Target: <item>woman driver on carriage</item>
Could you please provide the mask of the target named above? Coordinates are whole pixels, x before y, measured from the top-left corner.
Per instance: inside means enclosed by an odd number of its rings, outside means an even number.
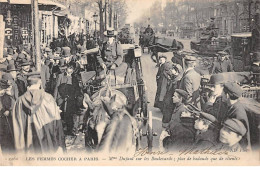
[[[107,69],[112,70],[114,70],[114,74],[118,77],[122,77],[124,78],[126,72],[127,66],[127,64],[123,62],[123,50],[120,43],[115,40],[117,33],[114,29],[109,28],[108,30],[104,32],[105,37],[106,35],[107,40],[104,42],[102,48],[101,46],[101,51],[98,56],[97,58],[100,65],[104,70],[101,71],[98,79],[104,79],[105,75],[105,73],[104,73]]]

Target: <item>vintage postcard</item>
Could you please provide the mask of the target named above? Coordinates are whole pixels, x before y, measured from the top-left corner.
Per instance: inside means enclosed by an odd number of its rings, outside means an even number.
[[[0,166],[7,166],[135,166],[260,166],[260,0],[254,0],[0,0]]]

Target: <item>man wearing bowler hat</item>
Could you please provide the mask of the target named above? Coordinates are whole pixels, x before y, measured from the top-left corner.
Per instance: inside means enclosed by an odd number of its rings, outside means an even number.
[[[12,84],[12,88],[13,94],[14,99],[17,100],[18,98],[19,92],[18,87],[16,83],[17,79],[17,70],[13,64],[9,64],[7,67],[5,78],[6,76],[8,81],[9,80],[10,80]]]
[[[55,101],[52,96],[44,91],[41,87],[41,76],[40,72],[31,72],[27,74],[28,89],[23,95],[19,97],[15,104],[12,112],[12,116],[14,135],[14,143],[15,151],[22,153],[34,153],[39,154],[48,153],[63,152],[65,149],[65,141],[62,124],[60,116],[60,112],[58,107]]]
[[[209,94],[209,97],[207,102],[203,105],[202,110],[207,113],[211,114],[216,117],[217,120],[221,122],[223,122],[224,119],[225,121],[226,116],[225,116],[228,110],[229,103],[226,95],[224,91],[224,85],[227,81],[228,82],[223,73],[218,73],[220,74],[215,74],[211,75],[208,85],[210,87],[211,91]]]
[[[200,108],[200,94],[199,90],[200,86],[201,78],[200,74],[195,71],[194,69],[196,65],[196,57],[192,56],[185,56],[184,60],[186,69],[180,82],[180,84],[179,88],[188,92],[187,104],[188,103],[190,103],[194,105],[199,108]]]

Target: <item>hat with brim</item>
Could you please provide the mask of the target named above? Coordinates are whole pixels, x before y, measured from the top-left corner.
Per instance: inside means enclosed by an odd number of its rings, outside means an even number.
[[[36,80],[41,79],[41,73],[36,71],[35,72],[31,72],[25,75],[28,77],[27,80]]]
[[[238,98],[242,96],[243,91],[240,86],[236,83],[232,82],[229,82],[224,84],[224,88],[225,92],[227,92],[231,97],[235,97]]]
[[[7,51],[8,55],[13,55],[14,53],[13,49],[11,48],[7,48]]]
[[[184,58],[185,61],[196,61],[197,59],[197,58],[193,56],[188,56],[187,54]]]
[[[200,116],[199,117],[200,119],[204,119],[208,121],[213,124],[217,124],[218,122],[216,118],[212,115],[204,112],[200,112]]]
[[[61,52],[61,48],[59,47],[58,46],[55,50],[56,55],[57,54],[60,54]]]
[[[12,81],[13,79],[12,75],[9,73],[4,73],[2,77],[2,80]]]
[[[221,73],[217,74],[215,74],[211,75],[210,79],[207,85],[214,85],[223,84],[227,81],[225,81],[225,76]]]
[[[46,52],[51,52],[52,50],[48,47],[47,47],[43,50]]]
[[[64,59],[60,59],[59,64],[59,66],[60,70],[65,69],[67,68],[67,64],[66,66],[65,61]]]
[[[175,89],[175,93],[176,91],[180,96],[186,100],[188,98],[188,94],[185,90],[179,89]]]
[[[220,51],[216,53],[219,55],[222,56],[230,55],[226,52],[224,51]]]
[[[24,58],[24,59],[21,60],[20,65],[21,66],[26,66],[31,65],[29,61],[28,60]]]
[[[108,37],[113,37],[117,35],[119,33],[113,29],[108,29],[108,30],[104,32],[104,35]]]
[[[66,57],[70,56],[71,54],[70,49],[71,51],[70,47],[62,47],[63,52],[63,56]]]
[[[7,67],[6,72],[17,71],[17,70],[14,64],[9,64]]]
[[[232,131],[242,136],[244,136],[245,135],[247,131],[246,127],[243,123],[243,122],[237,119],[233,118],[229,119],[227,119],[223,124],[224,126],[228,128]]]

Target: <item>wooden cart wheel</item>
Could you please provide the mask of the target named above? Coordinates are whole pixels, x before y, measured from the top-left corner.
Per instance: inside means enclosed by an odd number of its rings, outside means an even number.
[[[153,135],[152,120],[152,113],[153,112],[149,111],[148,118],[147,132],[147,136],[148,150],[150,153],[152,150]]]

